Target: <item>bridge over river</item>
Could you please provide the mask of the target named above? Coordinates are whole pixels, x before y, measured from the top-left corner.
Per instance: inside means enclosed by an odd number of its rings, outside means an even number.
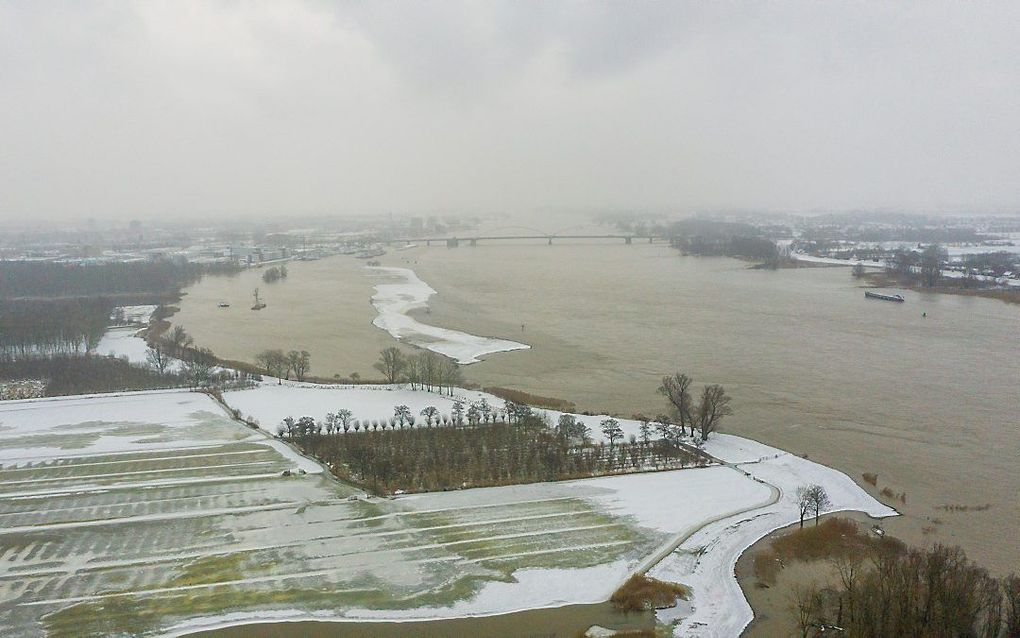
[[[416,243],[425,243],[428,247],[434,243],[451,247],[458,247],[461,242],[468,242],[472,247],[483,241],[541,240],[546,240],[549,245],[553,244],[554,240],[622,240],[627,244],[631,244],[635,239],[646,240],[651,243],[656,239],[663,239],[657,235],[643,234],[537,234],[521,235],[484,235],[460,237],[436,237],[396,238],[380,241],[385,245]]]

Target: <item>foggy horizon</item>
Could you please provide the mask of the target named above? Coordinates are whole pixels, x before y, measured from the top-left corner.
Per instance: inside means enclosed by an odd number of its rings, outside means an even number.
[[[805,213],[848,210],[883,210],[922,213],[1007,213],[1020,208],[1016,176],[1020,168],[1020,42],[1014,37],[1020,6],[1008,4],[771,4],[767,5],[446,3],[439,5],[334,5],[311,1],[269,5],[187,2],[52,4],[0,3],[0,139],[0,224],[95,219],[286,217],[353,214],[471,214],[564,211],[648,210],[689,213],[707,209]]]

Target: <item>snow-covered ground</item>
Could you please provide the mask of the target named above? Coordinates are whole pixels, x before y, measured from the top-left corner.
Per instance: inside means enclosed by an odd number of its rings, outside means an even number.
[[[799,261],[852,267],[860,263],[864,268],[883,269],[887,268],[887,263],[881,260],[877,262],[869,260],[841,259],[810,255],[794,251],[790,256]],[[1020,287],[1020,279],[999,278],[982,275],[973,275],[976,280],[1014,287]],[[965,277],[965,273],[952,270],[942,270],[942,277],[957,279]],[[970,253],[955,253],[957,256]],[[955,254],[950,250],[951,255]]]
[[[147,364],[147,345],[145,340],[137,335],[140,329],[129,327],[109,328],[101,339],[94,351],[98,355],[122,358],[126,357],[129,362],[137,364]]]
[[[224,392],[225,400],[244,414],[254,417],[265,431],[275,435],[277,426],[287,417],[310,416],[321,421],[325,420],[326,414],[341,409],[350,409],[358,421],[387,420],[394,416],[394,407],[406,404],[416,417],[426,407],[436,407],[443,416],[450,416],[455,400],[461,400],[466,408],[471,403],[486,400],[494,409],[504,409],[504,400],[485,392],[456,388],[453,395],[411,389],[405,384],[383,385],[323,385],[285,381],[280,384],[270,380],[256,388]],[[574,415],[576,419],[585,423],[590,428],[593,441],[605,441],[600,424],[609,415]],[[640,422],[629,419],[617,419],[625,437],[640,435]],[[535,412],[546,417],[550,424],[555,424],[563,412],[536,407]]]
[[[419,415],[422,409],[429,406],[436,407],[442,415],[450,415],[455,400],[459,399],[466,403],[486,398],[493,407],[501,407],[504,401],[486,393],[457,389],[453,396],[431,392],[411,390],[405,385],[348,385],[330,386],[284,381],[281,386],[270,380],[254,389],[224,392],[224,399],[231,407],[240,409],[243,414],[253,416],[267,432],[275,434],[277,425],[286,417],[311,416],[320,421],[324,420],[327,413],[349,408],[357,420],[387,420],[394,415],[394,406],[407,405],[415,416]]]
[[[704,444],[705,451],[734,467],[715,467],[704,470],[621,476],[558,484],[608,490],[598,507],[633,518],[640,526],[657,529],[685,541],[650,570],[653,577],[689,585],[694,593],[677,628],[676,636],[737,636],[753,616],[732,571],[739,555],[763,536],[798,520],[796,489],[812,483],[824,486],[833,504],[830,511],[857,510],[878,518],[897,514],[877,501],[841,472],[746,438],[716,433]],[[316,387],[305,384],[276,385],[225,393],[226,403],[258,418],[266,430],[275,431],[276,424],[286,416],[310,415],[321,420],[327,411],[350,408],[358,419],[385,419],[392,415],[394,405],[406,404],[415,412],[431,404],[447,414],[453,399],[401,386],[350,386]],[[514,574],[519,583],[530,583],[529,595],[521,600],[513,584],[489,583],[476,598],[429,614],[458,615],[511,611],[490,602],[510,598],[529,606],[542,606],[533,596],[544,596],[541,583],[557,583],[562,576],[541,571]],[[562,594],[545,605],[604,601],[618,583],[612,578],[621,572],[601,565],[582,579],[588,585],[577,591],[560,583]],[[436,495],[415,495],[401,500],[427,498],[433,503],[442,500],[477,498],[485,489]],[[456,390],[455,395],[471,402],[485,397],[494,407],[503,405],[500,399],[477,391]],[[602,440],[599,424],[605,416],[574,415],[591,427],[594,440]],[[618,419],[626,435],[638,433],[638,421]],[[554,423],[562,412],[539,409]],[[400,617],[421,617],[416,609]],[[660,615],[664,621],[673,620],[668,610]],[[365,611],[368,617],[393,617]],[[749,496],[757,507],[746,506]]]
[[[858,263],[867,268],[885,269],[886,265],[885,261],[878,261],[851,259],[840,259],[810,255],[802,252],[792,252],[791,257],[796,260],[805,262],[845,266],[856,266]]]
[[[231,421],[210,397],[178,390],[15,401],[0,403],[0,544],[7,537],[40,551],[9,551],[0,565],[0,597],[16,602],[0,610],[0,626],[12,626],[25,635],[39,635],[39,617],[60,618],[59,610],[78,602],[87,608],[74,613],[75,622],[91,622],[86,610],[112,596],[124,596],[121,607],[130,620],[137,610],[164,609],[130,634],[158,634],[275,618],[282,619],[436,619],[489,614],[604,600],[632,573],[652,566],[651,575],[690,585],[694,591],[676,635],[732,636],[750,620],[750,612],[732,573],[737,556],[765,533],[796,520],[795,490],[808,482],[824,485],[836,509],[857,509],[879,517],[893,514],[839,472],[744,438],[715,434],[705,450],[728,463],[705,468],[404,496],[393,500],[369,498],[324,476],[318,464],[295,453],[291,447]],[[413,406],[450,404],[449,398],[401,387],[318,388],[296,384],[225,393],[226,402],[275,426],[276,417],[323,413],[345,407],[369,418],[388,416],[398,402]],[[194,561],[238,559],[237,569],[205,572],[181,582],[185,567]],[[280,591],[280,583],[303,594],[285,605],[257,602],[259,593]],[[216,590],[219,607],[196,616],[192,597]],[[97,626],[110,627],[109,608],[95,606]],[[307,474],[281,478],[281,469],[304,470]],[[468,400],[479,400],[483,393],[459,391]]]
[[[734,468],[779,489],[779,498],[774,504],[740,515],[726,518],[701,528],[648,573],[655,578],[682,583],[692,588],[691,607],[675,629],[675,636],[724,638],[739,635],[753,618],[753,613],[733,575],[737,558],[760,538],[799,519],[796,492],[799,487],[815,483],[824,487],[832,503],[827,512],[855,510],[877,518],[897,515],[896,511],[875,500],[843,473],[766,445],[739,437],[716,433],[705,445],[706,451],[724,461],[735,464]],[[662,620],[672,620],[670,610],[659,613]]]
[[[133,324],[147,326],[150,322],[152,315],[158,307],[157,305],[136,305],[132,306],[119,306],[115,308],[110,319],[121,324]]]
[[[102,356],[113,356],[119,358],[126,358],[128,362],[136,365],[151,366],[147,359],[148,347],[146,340],[138,335],[143,329],[133,327],[112,327],[107,330],[92,353]],[[180,372],[185,365],[179,360],[171,358],[166,369],[171,372]],[[225,368],[213,367],[212,372],[222,372]]]
[[[437,293],[410,269],[391,267],[369,267],[391,280],[396,279],[398,283],[380,283],[375,286],[376,293],[372,296],[372,302],[379,314],[372,323],[388,332],[395,338],[450,357],[462,364],[478,363],[479,357],[489,354],[530,348],[527,344],[496,338],[479,336],[422,323],[406,314],[412,310],[427,307],[427,299]]]

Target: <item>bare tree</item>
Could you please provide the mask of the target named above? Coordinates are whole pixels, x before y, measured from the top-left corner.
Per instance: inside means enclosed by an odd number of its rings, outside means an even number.
[[[265,350],[257,354],[255,358],[256,364],[263,368],[269,376],[276,377],[282,383],[282,378],[287,371],[289,363],[288,357],[279,349]]]
[[[207,348],[200,348],[192,353],[184,363],[184,372],[191,385],[196,387],[206,385],[212,380],[212,369],[215,361],[215,357],[211,350]]]
[[[609,440],[610,446],[610,453],[612,453],[616,441],[623,438],[623,433],[618,421],[612,417],[604,420],[600,423],[603,435]]]
[[[484,398],[479,401],[479,409],[485,421],[494,423],[497,416],[497,410]]]
[[[813,514],[817,526],[820,514],[830,506],[831,502],[823,486],[812,484],[797,489],[797,496],[800,513],[800,525],[802,528],[805,517],[809,514]]]
[[[395,347],[388,347],[380,351],[380,359],[372,366],[377,370],[382,373],[389,383],[397,383],[407,366],[408,362],[402,351]]]
[[[161,375],[166,373],[172,359],[168,351],[168,345],[164,340],[159,340],[149,346],[146,353],[147,362]]]
[[[724,417],[732,414],[732,409],[729,405],[730,398],[725,392],[723,385],[713,384],[704,387],[696,412],[695,420],[700,431],[702,441],[706,441],[710,433],[717,431],[719,424]]]
[[[438,424],[439,420],[439,412],[437,408],[433,406],[427,406],[420,411],[420,415],[424,418],[426,426],[430,426],[434,423]]]
[[[691,424],[691,435],[694,436],[693,417],[694,408],[690,390],[692,379],[684,373],[678,372],[670,376],[664,376],[658,391],[668,399],[678,424],[682,431],[686,424]]]
[[[289,368],[292,370],[296,378],[299,382],[304,380],[310,368],[310,353],[307,351],[300,351],[292,350],[287,355]]]
[[[1004,591],[1005,605],[1004,613],[1005,635],[1009,638],[1020,638],[1020,576],[1012,574],[1002,580],[1002,586]]]
[[[407,405],[399,405],[394,408],[394,416],[397,420],[401,428],[407,423],[413,424],[413,416],[410,409]]]
[[[941,277],[941,247],[937,244],[931,244],[923,252],[921,256],[920,271],[922,281],[925,286],[930,288],[935,286]]]
[[[799,514],[800,528],[803,528],[804,522],[805,519],[811,510],[811,502],[807,492],[809,487],[799,487],[796,492]]]
[[[575,417],[570,414],[564,413],[559,416],[556,428],[558,434],[565,439],[569,439],[575,430],[577,421]]]
[[[853,546],[838,553],[830,561],[837,573],[844,593],[843,597],[846,602],[847,620],[852,626],[855,620],[855,609],[858,584],[862,576],[864,563],[864,555]],[[842,606],[836,620],[836,625],[843,625]]]
[[[459,399],[454,401],[451,412],[454,425],[462,425],[463,423],[465,410],[463,401]]]
[[[637,414],[632,417],[640,423],[639,430],[642,445],[648,446],[650,441],[651,433],[650,419],[642,414]]]
[[[446,357],[440,357],[438,362],[437,371],[437,376],[441,395],[444,384],[452,397],[454,388],[463,383],[463,374],[459,364],[455,361]]]
[[[812,585],[807,587],[795,586],[793,594],[792,608],[797,628],[800,633],[801,638],[809,638],[814,627],[818,624],[817,620],[824,608],[824,601],[821,591],[818,587]]]
[[[179,325],[175,325],[166,335],[166,340],[172,347],[175,354],[180,355],[184,349],[190,347],[194,342],[192,338],[186,332],[183,326]]]

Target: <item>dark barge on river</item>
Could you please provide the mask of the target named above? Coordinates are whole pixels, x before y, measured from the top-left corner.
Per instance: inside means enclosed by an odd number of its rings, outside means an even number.
[[[904,302],[905,300],[903,296],[898,294],[891,295],[869,291],[865,291],[865,297],[868,298],[897,302]]]

